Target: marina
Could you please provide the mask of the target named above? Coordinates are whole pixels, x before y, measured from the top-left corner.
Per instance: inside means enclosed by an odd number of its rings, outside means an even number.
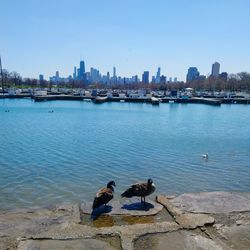
[[[30,98],[37,102],[52,101],[59,100],[82,101],[91,101],[91,99],[94,103],[115,102],[125,102],[148,103],[157,104],[162,103],[193,103],[213,105],[230,104],[250,104],[250,98],[210,98],[198,97],[182,98],[172,97],[154,98],[156,97],[150,98],[142,98],[120,97],[101,97],[83,96],[67,95],[63,94],[57,95],[33,96],[29,94],[22,94],[20,95],[0,95],[0,99],[6,98],[15,99]]]

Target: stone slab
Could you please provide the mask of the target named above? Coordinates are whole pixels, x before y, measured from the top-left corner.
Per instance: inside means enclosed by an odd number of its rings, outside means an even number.
[[[45,208],[38,208],[17,210],[13,212],[3,213],[0,214],[0,237],[15,236],[33,236],[34,234],[38,234],[51,228],[58,227],[62,227],[66,224],[71,223],[80,223],[80,213],[78,204],[69,203],[65,203]]]
[[[218,229],[218,233],[225,239],[226,239],[227,245],[228,245],[233,249],[249,250],[250,248],[250,224],[242,225],[234,225],[236,224],[229,226],[223,226]]]
[[[68,249],[77,250],[116,250],[110,244],[104,241],[99,240],[95,239],[77,239],[73,240],[28,240],[20,242],[18,246],[17,250],[46,250],[50,249],[57,250],[70,250]]]
[[[178,231],[176,232],[166,233],[162,234],[148,235],[140,237],[135,243],[135,250],[142,250],[146,249],[157,250],[182,250],[186,249],[193,250],[197,249],[202,250],[221,250],[224,248],[217,242],[212,240],[198,234],[187,231]]]
[[[171,203],[168,197],[169,196],[162,195],[158,195],[156,198],[157,202],[163,205],[169,212],[172,216],[175,216],[183,214],[183,211],[182,211]]]
[[[175,218],[178,224],[180,224],[180,226],[184,228],[193,229],[195,228],[213,224],[215,222],[214,218],[206,214],[196,214],[189,213],[185,214],[177,215]]]
[[[171,203],[182,211],[186,212],[199,213],[204,213],[217,214],[222,213],[241,212],[250,211],[250,193],[246,193],[216,192],[203,192],[201,193],[191,193],[183,194],[175,198],[170,200]]]
[[[150,200],[146,200],[146,206],[142,205],[140,201],[140,199],[134,198],[130,198],[132,199],[115,200],[111,201],[107,206],[108,207],[102,206],[98,208],[93,211],[92,208],[92,203],[85,203],[81,204],[81,208],[82,212],[86,214],[90,214],[96,216],[101,214],[114,215],[124,215],[137,216],[141,216],[154,215],[160,212],[163,208],[164,207],[160,204]]]

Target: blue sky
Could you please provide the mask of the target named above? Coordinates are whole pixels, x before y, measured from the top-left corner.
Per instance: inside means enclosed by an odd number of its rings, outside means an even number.
[[[1,25],[0,42],[0,50],[4,67],[11,71],[17,71],[24,77],[37,77],[41,73],[47,77],[53,75],[57,69],[63,77],[73,73],[73,66],[78,66],[80,59],[84,59],[87,71],[90,67],[98,68],[102,73],[111,72],[114,64],[117,68],[117,74],[123,76],[141,75],[142,71],[149,70],[151,76],[156,73],[157,67],[161,66],[162,74],[184,80],[189,66],[197,66],[200,72],[205,75],[211,72],[211,64],[216,61],[220,62],[222,71],[233,73],[244,71],[250,71],[250,0],[117,0],[57,0],[45,0],[41,1],[31,0],[0,0],[0,21]]]

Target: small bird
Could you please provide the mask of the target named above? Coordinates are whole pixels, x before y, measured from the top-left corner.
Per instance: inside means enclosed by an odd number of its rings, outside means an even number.
[[[134,196],[141,197],[141,203],[143,203],[143,198],[144,200],[144,205],[146,204],[145,197],[151,194],[155,191],[155,186],[152,179],[147,179],[149,180],[145,183],[137,183],[130,186],[126,191],[121,194],[121,198],[122,197],[130,198]]]
[[[203,153],[202,158],[207,159],[208,159],[208,153],[205,154],[204,155]]]
[[[105,187],[99,190],[96,195],[93,202],[92,209],[98,208],[99,207],[103,205],[105,205],[105,209],[106,208],[106,204],[112,199],[113,199],[113,194],[114,190],[113,186],[115,187],[116,185],[114,181],[110,181],[109,183],[108,181],[107,187]]]

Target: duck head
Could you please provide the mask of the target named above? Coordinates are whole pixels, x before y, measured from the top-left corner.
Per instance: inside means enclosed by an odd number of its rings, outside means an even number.
[[[153,180],[151,178],[149,179],[148,180],[148,186],[154,186]]]
[[[110,181],[109,183],[108,181],[107,188],[111,188],[113,191],[113,186],[116,187],[116,185],[114,181]]]

